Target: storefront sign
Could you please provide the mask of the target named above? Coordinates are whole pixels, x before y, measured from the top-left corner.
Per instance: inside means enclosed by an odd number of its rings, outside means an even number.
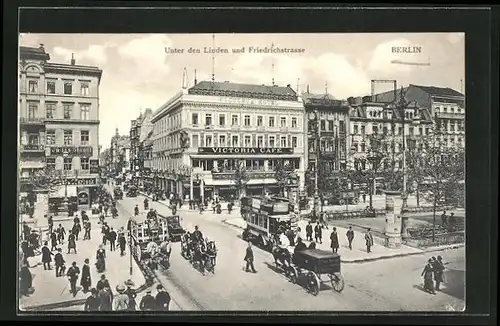
[[[67,153],[69,155],[77,155],[88,156],[92,156],[93,152],[93,148],[90,146],[64,146],[62,147],[50,147],[50,155],[55,156],[64,155],[62,154]]]
[[[282,154],[293,154],[293,148],[267,148],[261,147],[263,148],[255,147],[201,147],[197,149],[199,154],[218,154],[222,155],[241,154],[259,155]]]
[[[62,182],[63,186],[67,181],[67,185],[76,185],[80,186],[93,185],[97,185],[97,178],[78,178],[80,179],[73,178],[69,178],[65,180],[63,178]]]
[[[89,160],[90,164],[90,173],[93,174],[98,174],[99,172],[99,160],[97,159],[91,159]]]
[[[275,178],[275,173],[271,171],[267,172],[253,172],[247,171],[247,174],[250,179],[258,179]],[[215,180],[234,180],[235,172],[223,172],[221,173],[213,173],[211,177]]]
[[[262,99],[244,98],[236,97],[223,96],[218,98],[221,103],[235,104],[252,105],[274,105],[275,101],[274,100]]]

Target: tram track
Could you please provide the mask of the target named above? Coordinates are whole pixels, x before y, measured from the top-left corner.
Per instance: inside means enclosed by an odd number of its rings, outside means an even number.
[[[153,284],[155,283],[160,284],[167,290],[171,297],[171,301],[182,311],[203,311],[207,310],[201,303],[197,301],[191,293],[190,289],[182,285],[177,279],[170,271],[160,264],[158,266],[158,270],[152,270],[133,255],[135,261],[139,266],[147,281],[151,274],[153,279]],[[124,216],[134,216],[133,212],[125,207],[120,201],[117,201],[117,209],[120,211],[125,213]],[[143,271],[150,271],[148,273]],[[169,268],[172,268],[171,264]]]

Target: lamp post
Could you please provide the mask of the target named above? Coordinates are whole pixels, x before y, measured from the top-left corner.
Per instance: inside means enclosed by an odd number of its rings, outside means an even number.
[[[202,182],[203,180],[203,175],[199,173],[195,173],[193,176],[193,179],[197,181],[197,183],[199,183],[200,194],[200,198],[203,206],[204,202],[204,194]]]
[[[132,217],[130,217],[128,222],[130,227],[129,228],[128,232],[129,234],[129,273],[131,277],[133,273],[133,256],[132,252],[133,248],[132,243]]]
[[[68,184],[67,173],[68,171],[65,166],[66,163],[65,162],[69,155],[68,151],[64,151],[63,154],[63,164],[64,176],[65,194],[63,201],[64,210],[69,214],[69,203],[67,193],[67,188]]]

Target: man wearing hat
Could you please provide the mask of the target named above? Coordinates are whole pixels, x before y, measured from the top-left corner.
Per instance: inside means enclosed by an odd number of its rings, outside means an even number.
[[[117,290],[118,294],[114,299],[114,310],[117,311],[127,311],[129,308],[129,299],[128,295],[124,293],[126,289],[124,285],[120,284],[119,283],[116,287],[116,292]]]
[[[62,249],[60,248],[57,249],[58,252],[55,254],[54,259],[55,265],[56,277],[63,275],[64,271],[63,272],[63,267],[65,262],[62,253]]]
[[[128,310],[131,311],[136,311],[136,303],[135,299],[137,295],[135,290],[132,288],[135,286],[134,282],[130,279],[126,281],[125,284],[127,287],[127,288],[124,293],[128,295],[129,299]]]
[[[100,301],[98,297],[97,296],[97,290],[94,288],[91,289],[91,294],[86,300],[84,307],[84,311],[99,311]]]
[[[90,271],[89,260],[87,257],[84,262],[84,264],[82,268],[82,273],[80,285],[83,287],[83,293],[87,293],[88,292],[91,285],[91,276]]]
[[[140,310],[143,311],[152,311],[156,309],[156,303],[155,299],[151,294],[152,291],[149,287],[146,291],[146,295],[141,299],[140,306]]]
[[[171,300],[171,298],[168,292],[166,292],[161,284],[160,283],[157,287],[158,292],[155,298],[157,309],[157,310],[162,311],[168,311],[169,309],[169,304]]]
[[[424,290],[429,293],[432,294],[436,294],[434,289],[433,276],[433,265],[432,267],[433,260],[429,259],[427,264],[421,274],[424,278]]]
[[[96,287],[97,291],[99,291],[106,287],[110,287],[109,282],[104,274],[101,275],[101,280],[98,281]]]
[[[78,267],[77,268],[77,264],[75,261],[71,264],[73,265],[68,269],[67,275],[69,279],[71,290],[71,292],[75,298],[77,292],[76,288],[76,284],[80,271]]]
[[[434,264],[434,271],[435,289],[436,291],[440,291],[440,284],[445,281],[444,280],[444,269],[445,269],[443,261],[441,256],[438,256],[436,261],[435,259]]]

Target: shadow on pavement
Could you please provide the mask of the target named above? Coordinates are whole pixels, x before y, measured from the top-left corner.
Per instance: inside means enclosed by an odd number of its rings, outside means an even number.
[[[444,282],[444,286],[439,291],[459,299],[465,300],[465,270],[447,269],[445,272]]]

